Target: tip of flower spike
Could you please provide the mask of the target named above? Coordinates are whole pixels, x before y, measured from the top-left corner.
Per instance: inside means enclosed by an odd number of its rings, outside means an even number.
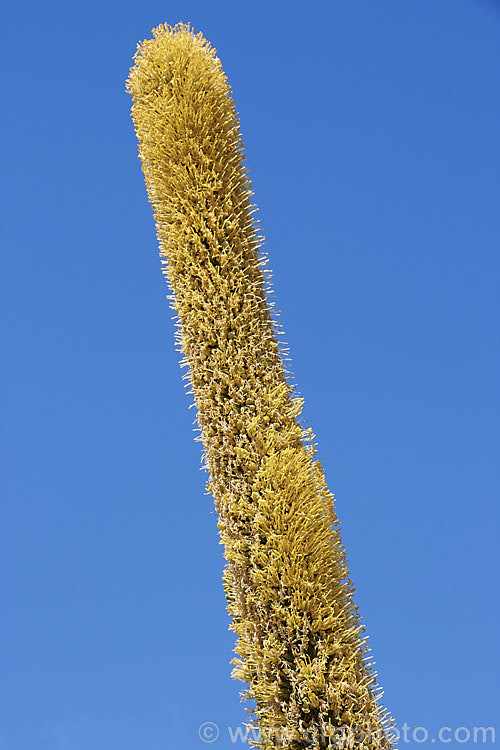
[[[174,26],[164,23],[152,29],[153,38],[138,43],[133,65],[126,83],[126,90],[135,100],[160,88],[172,79],[174,62],[178,74],[180,63],[188,66],[190,58],[194,55],[202,55],[212,60],[220,68],[220,62],[216,56],[216,50],[205,38],[201,32],[195,32],[189,23],[180,22]]]

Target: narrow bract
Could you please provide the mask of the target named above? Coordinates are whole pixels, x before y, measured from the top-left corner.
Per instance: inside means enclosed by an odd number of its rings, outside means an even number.
[[[226,560],[224,586],[237,642],[234,675],[248,683],[246,696],[253,700],[263,747],[329,747],[328,737],[346,727],[365,733],[360,748],[387,747],[388,714],[379,706],[375,673],[366,660],[368,650],[350,582],[332,495],[327,489],[323,470],[316,458],[311,435],[298,424],[302,405],[287,381],[266,294],[267,284],[259,248],[262,243],[255,221],[238,120],[228,83],[214,49],[200,34],[194,34],[187,24],[159,27],[153,31],[153,39],[140,43],[126,87],[134,99],[132,110],[149,197],[154,210],[161,255],[179,322],[179,340],[189,371]]]

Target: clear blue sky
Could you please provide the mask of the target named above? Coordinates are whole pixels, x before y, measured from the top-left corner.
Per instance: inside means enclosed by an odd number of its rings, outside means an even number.
[[[500,3],[490,0],[338,0],[301,2],[141,1],[72,3],[4,2],[2,26],[3,191],[2,582],[2,750],[202,750],[197,726],[208,720],[222,727],[216,750],[232,747],[226,730],[244,721],[239,684],[230,679],[231,636],[221,584],[222,557],[211,498],[204,494],[205,481],[174,345],[174,333],[124,85],[136,46],[160,22],[189,21],[216,46],[235,94],[251,174],[296,380],[337,504],[360,609],[368,629],[387,703],[399,723],[428,728],[491,725],[498,721],[498,523],[499,519],[498,430],[498,252],[500,248]]]

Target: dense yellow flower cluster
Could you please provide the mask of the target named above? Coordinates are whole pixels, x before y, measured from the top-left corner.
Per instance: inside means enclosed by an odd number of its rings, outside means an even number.
[[[243,146],[231,91],[214,48],[185,24],[160,26],[153,31],[154,39],[140,43],[127,85],[134,101],[132,110],[147,187],[154,210],[161,255],[179,322],[179,340],[189,371],[227,563],[223,580],[234,630],[238,637],[234,674],[248,683],[247,697],[254,700],[262,747],[329,747],[328,734],[342,726],[368,730],[360,747],[377,748],[390,746],[385,730],[391,721],[379,704],[375,676],[366,659],[368,648],[354,600],[332,496],[326,488],[323,470],[314,455],[312,436],[298,425],[302,405],[287,381],[266,294],[266,282],[249,181],[243,162]]]

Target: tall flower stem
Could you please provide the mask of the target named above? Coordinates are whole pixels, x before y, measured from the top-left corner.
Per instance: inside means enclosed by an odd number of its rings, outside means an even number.
[[[153,31],[153,39],[140,43],[126,86],[133,99],[132,111],[148,193],[154,210],[161,257],[178,320],[180,346],[187,364],[227,563],[224,574],[224,586],[237,642],[234,675],[248,683],[246,696],[253,701],[263,747],[324,748],[339,742],[339,734],[349,729],[364,734],[364,748],[388,747],[389,716],[380,706],[375,673],[367,660],[368,646],[354,600],[332,494],[327,490],[322,466],[317,462],[311,434],[298,423],[302,404],[287,381],[266,292],[267,286],[249,179],[245,167],[242,140],[231,91],[214,48],[185,24],[174,27],[160,26]]]

